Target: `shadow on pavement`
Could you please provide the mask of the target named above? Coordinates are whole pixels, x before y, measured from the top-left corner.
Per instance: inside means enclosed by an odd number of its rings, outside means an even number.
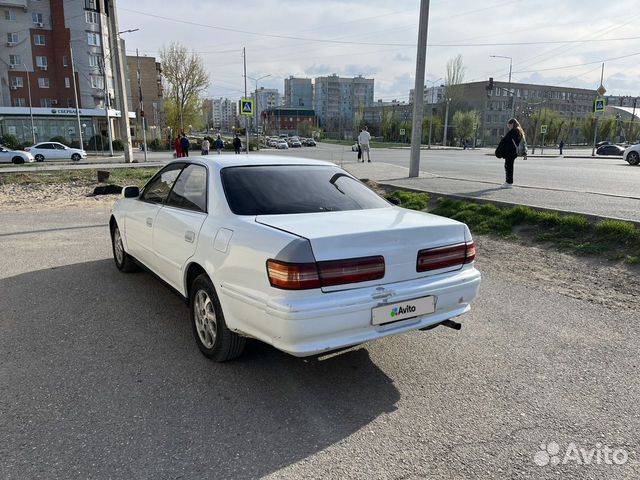
[[[0,473],[5,478],[257,478],[304,459],[346,438],[386,412],[394,411],[400,394],[389,378],[370,360],[367,350],[358,348],[322,361],[306,361],[286,355],[260,342],[251,342],[244,357],[225,364],[216,364],[200,355],[192,335],[186,305],[151,275],[144,273],[125,275],[116,270],[111,259],[38,271],[0,280],[0,291],[12,293],[0,296],[0,407],[1,416],[0,451],[3,460]]]

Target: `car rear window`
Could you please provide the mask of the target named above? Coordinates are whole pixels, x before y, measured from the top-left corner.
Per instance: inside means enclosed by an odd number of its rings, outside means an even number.
[[[336,167],[305,165],[276,165],[272,166],[254,166],[228,167],[221,170],[221,177],[226,197],[231,210],[237,215],[264,215],[305,213],[369,209],[388,207],[388,203],[364,185]]]

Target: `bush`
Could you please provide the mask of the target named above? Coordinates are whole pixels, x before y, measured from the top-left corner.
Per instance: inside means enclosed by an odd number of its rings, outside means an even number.
[[[118,139],[114,139],[112,143],[113,150],[120,151],[124,151],[124,145],[122,141]]]
[[[65,144],[68,146],[72,148],[81,148],[80,143],[78,140],[74,140],[69,143],[71,144]]]
[[[100,135],[95,135],[89,139],[88,144],[88,150],[101,151],[108,150],[108,138],[104,137]]]
[[[603,220],[595,226],[597,232],[607,237],[623,242],[636,240],[640,235],[634,224],[627,222],[615,220]]]
[[[166,150],[167,146],[165,142],[160,141],[160,140],[156,138],[147,143],[148,149],[154,151]]]
[[[0,143],[8,148],[14,150],[16,150],[20,149],[21,145],[19,141],[16,136],[10,134],[6,134],[1,137],[0,138]]]
[[[404,208],[422,211],[427,208],[429,201],[429,195],[426,193],[416,193],[404,191],[396,191],[387,197],[398,201],[400,206]]]

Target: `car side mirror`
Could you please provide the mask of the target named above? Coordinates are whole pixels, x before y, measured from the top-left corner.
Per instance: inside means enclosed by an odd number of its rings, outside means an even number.
[[[122,196],[125,198],[136,198],[140,196],[140,191],[139,187],[135,186],[127,186],[123,188],[122,192]]]

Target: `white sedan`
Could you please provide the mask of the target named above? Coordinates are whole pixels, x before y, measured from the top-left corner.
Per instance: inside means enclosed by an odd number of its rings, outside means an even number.
[[[30,163],[35,161],[34,157],[28,152],[22,151],[12,150],[4,146],[5,145],[0,145],[0,162],[11,162],[15,164]]]
[[[258,339],[297,357],[315,355],[418,329],[427,330],[439,325],[460,328],[452,319],[468,312],[479,288],[481,275],[475,267],[476,249],[467,225],[453,220],[393,206],[335,164],[319,161],[262,155],[238,158],[202,157],[174,161],[163,168],[140,190],[136,187],[124,187],[121,199],[114,205],[109,223],[115,264],[123,272],[135,270],[139,263],[154,273],[188,301],[195,339],[202,354],[219,362],[241,355],[246,338]]]
[[[55,142],[41,142],[31,147],[26,147],[25,150],[31,153],[37,162],[41,162],[47,160],[67,160],[78,161],[87,158],[87,152],[81,149],[71,148],[61,143]]]
[[[640,165],[640,144],[636,144],[629,147],[624,150],[623,155],[623,160],[627,161],[631,165]]]
[[[284,140],[281,140],[277,142],[276,147],[278,149],[289,149],[289,147],[288,143]]]

